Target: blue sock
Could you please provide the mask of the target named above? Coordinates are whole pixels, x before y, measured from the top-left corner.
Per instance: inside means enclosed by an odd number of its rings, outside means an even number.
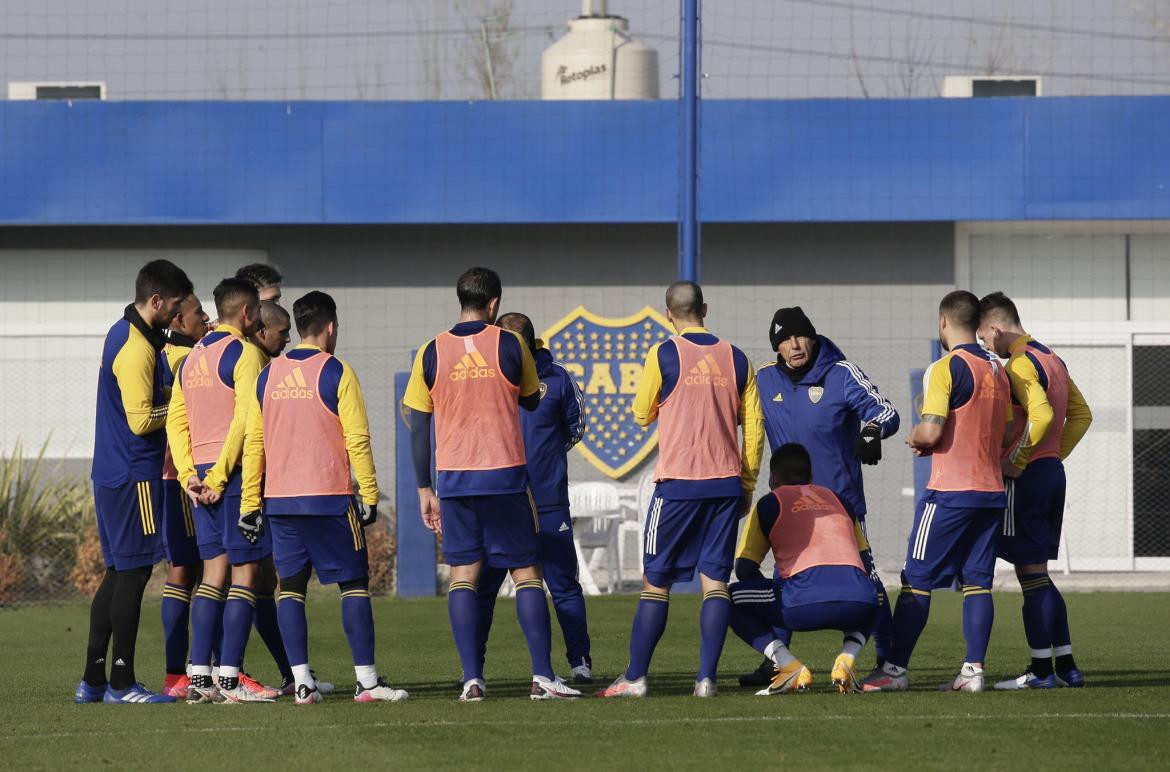
[[[341,598],[343,628],[350,647],[355,666],[370,665],[375,664],[375,635],[371,601],[368,588],[362,587],[342,591]]]
[[[166,672],[170,675],[180,675],[185,674],[189,640],[189,624],[191,597],[191,587],[169,583],[164,586],[161,610],[161,617],[164,636]]]
[[[1044,605],[1052,637],[1055,666],[1058,671],[1063,672],[1076,668],[1076,664],[1072,654],[1072,648],[1067,609],[1063,596],[1054,584],[1050,584]]]
[[[893,619],[894,644],[892,653],[887,660],[887,663],[906,669],[918,639],[927,624],[930,608],[930,591],[916,590],[906,584],[899,596]]]
[[[976,585],[963,585],[964,598],[962,615],[964,636],[966,643],[966,662],[984,662],[991,635],[994,618],[994,608],[990,589]]]
[[[304,665],[308,663],[308,642],[307,619],[305,609],[305,594],[281,590],[277,606],[277,615],[282,639],[291,665]]]
[[[635,680],[646,675],[653,652],[666,627],[669,607],[669,594],[656,591],[642,591],[635,615],[631,632],[630,651],[630,660],[625,676],[627,680]]]
[[[248,586],[232,584],[229,588],[223,615],[223,639],[220,666],[238,668],[242,666],[243,658],[254,617],[254,594]]]
[[[220,623],[225,601],[225,594],[222,589],[200,583],[191,606],[191,645],[190,658],[193,666],[210,666],[213,647],[217,648],[220,632]]]
[[[731,610],[731,597],[726,589],[704,592],[700,615],[700,664],[695,682],[708,678],[716,681],[718,664],[724,644]]]
[[[1052,635],[1045,609],[1045,602],[1051,586],[1047,573],[1019,575],[1019,579],[1023,595],[1022,615],[1025,633],[1031,656],[1030,672],[1042,678],[1052,674]]]
[[[555,677],[551,663],[551,623],[547,601],[542,580],[533,579],[517,582],[515,595],[517,617],[529,649],[533,674],[551,679]]]
[[[879,666],[891,655],[893,648],[893,618],[888,597],[884,587],[879,584],[877,590],[879,604],[871,636],[873,640],[877,662]]]
[[[278,621],[276,601],[272,595],[256,595],[254,626],[270,653],[283,678],[292,678],[291,668],[281,635]]]
[[[475,583],[463,581],[455,581],[450,584],[448,599],[449,619],[457,651],[462,665],[464,681],[483,677],[479,653],[478,600]]]

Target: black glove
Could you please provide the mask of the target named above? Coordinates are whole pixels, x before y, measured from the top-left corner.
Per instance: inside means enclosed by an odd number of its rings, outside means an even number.
[[[256,544],[263,532],[264,526],[264,522],[262,514],[260,510],[255,510],[250,512],[242,513],[238,520],[237,526],[242,536],[252,544]]]
[[[881,448],[881,430],[877,424],[869,423],[863,427],[854,448],[854,457],[858,458],[864,465],[876,465],[882,457]]]
[[[378,517],[377,505],[372,505],[367,508],[361,500],[354,496],[352,503],[355,514],[363,528],[365,528],[375,523]]]
[[[742,557],[735,560],[734,568],[736,578],[740,581],[744,581],[752,579],[762,579],[763,577],[759,564],[752,560]]]

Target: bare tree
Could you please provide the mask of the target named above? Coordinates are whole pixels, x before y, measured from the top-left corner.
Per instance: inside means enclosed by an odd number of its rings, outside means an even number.
[[[513,78],[517,54],[512,45],[515,35],[514,0],[456,0],[456,9],[468,26],[459,68],[460,74],[472,89],[472,98],[497,99],[517,96]]]
[[[906,26],[905,50],[907,54],[899,60],[900,66],[897,76],[898,95],[908,97],[917,96],[921,93],[937,94],[937,89],[931,90],[929,84],[931,61],[933,49],[933,43],[924,36],[919,19],[910,19]]]

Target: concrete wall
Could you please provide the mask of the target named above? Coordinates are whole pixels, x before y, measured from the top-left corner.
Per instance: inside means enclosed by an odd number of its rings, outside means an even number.
[[[286,273],[285,306],[307,289],[321,288],[337,296],[341,318],[340,355],[351,361],[361,378],[370,411],[380,478],[387,493],[393,489],[393,373],[408,369],[411,351],[453,321],[458,311],[452,285],[460,272],[475,263],[495,267],[505,280],[504,309],[523,310],[542,331],[579,304],[602,316],[623,317],[648,305],[660,309],[664,287],[675,275],[675,230],[670,226],[571,227],[443,227],[0,229],[0,275],[5,371],[23,373],[3,399],[3,446],[18,438],[38,446],[56,416],[71,416],[53,435],[70,438],[55,454],[84,460],[92,446],[93,375],[105,329],[129,298],[135,268],[147,258],[166,253],[189,267],[209,308],[212,283],[235,263],[265,253]],[[890,225],[710,227],[704,231],[704,272],[712,330],[743,347],[758,365],[771,360],[765,333],[773,310],[780,305],[802,304],[822,333],[832,336],[905,415],[909,407],[909,370],[928,361],[937,300],[953,283],[953,227],[948,224],[894,224]],[[888,444],[885,462],[867,473],[872,535],[884,563],[897,566],[912,513],[912,500],[902,492],[912,485],[911,465],[898,438]],[[573,479],[601,479],[600,473],[574,453]],[[55,335],[42,338],[27,320],[30,307],[40,308],[39,323]],[[77,373],[71,387],[56,388],[63,362]],[[11,355],[17,346],[23,352],[16,368]],[[79,286],[91,288],[83,306]],[[48,404],[39,397],[54,388]],[[627,480],[635,482],[645,465]]]

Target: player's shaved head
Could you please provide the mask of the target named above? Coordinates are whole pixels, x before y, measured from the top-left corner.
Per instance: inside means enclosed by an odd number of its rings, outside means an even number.
[[[253,308],[253,317],[258,315],[260,302],[257,289],[254,284],[246,280],[232,277],[223,279],[214,289],[214,299],[216,310],[220,320],[233,320],[238,318],[245,307]]]
[[[288,311],[274,301],[261,301],[260,308],[262,322],[265,327],[275,327],[291,323],[290,317]]]
[[[683,280],[674,283],[668,287],[665,298],[667,310],[676,318],[690,320],[701,320],[705,314],[703,294],[700,286],[695,282]]]
[[[1002,326],[1011,325],[1019,328],[1021,323],[1017,308],[1013,301],[1000,290],[987,295],[979,301],[981,322],[985,323],[990,321],[998,323]]]
[[[974,335],[979,326],[980,320],[980,300],[972,293],[965,290],[956,290],[946,295],[940,303],[939,313],[947,319],[950,324],[963,331]]]
[[[803,445],[796,443],[787,443],[779,447],[773,454],[770,461],[770,471],[773,482],[782,485],[802,485],[810,483],[812,479],[812,473],[811,460],[808,452]]]
[[[497,321],[497,325],[502,328],[515,332],[521,336],[532,352],[536,350],[535,334],[534,327],[529,317],[521,313],[515,312],[509,312],[499,317]]]

